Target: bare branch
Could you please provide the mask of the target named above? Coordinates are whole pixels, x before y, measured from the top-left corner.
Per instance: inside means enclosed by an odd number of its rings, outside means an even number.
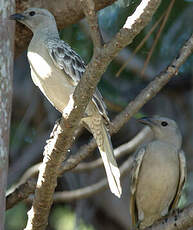
[[[175,0],[172,0],[170,3],[168,8],[164,17],[164,19],[159,29],[154,41],[149,53],[148,54],[147,58],[144,64],[144,66],[141,72],[141,75],[144,76],[144,73],[151,58],[154,50],[160,37],[163,30],[166,24],[166,22],[167,22],[173,6],[175,2]]]
[[[102,48],[103,43],[104,44],[101,33],[99,27],[98,22],[98,18],[96,12],[96,8],[94,0],[80,0],[81,5],[85,15],[88,21],[90,30],[90,34],[92,38],[94,44],[94,48],[96,49],[98,48]]]
[[[188,40],[184,45],[179,52],[179,53],[169,66],[162,72],[141,91],[135,99],[135,100],[131,101],[125,109],[118,115],[116,117],[113,121],[111,128],[111,134],[113,134],[117,132],[132,116],[138,112],[140,108],[157,94],[169,81],[172,77],[178,74],[179,69],[191,54],[192,54],[193,50],[193,33]]]
[[[153,225],[151,228],[151,229],[152,230],[177,230],[175,229],[182,230],[189,229],[193,224],[193,204],[192,204],[187,207],[186,207],[182,210],[176,210],[170,217],[165,219],[165,221],[162,221],[158,223]],[[146,229],[150,229],[150,228],[146,228]]]
[[[115,149],[114,148],[114,152],[116,159],[117,159],[127,154],[131,154],[138,146],[142,144],[147,137],[151,138],[152,134],[151,130],[147,127],[145,127],[130,141],[122,145]],[[73,170],[73,172],[80,172],[85,171],[92,170],[99,167],[103,166],[103,163],[101,158],[91,162],[82,162],[77,165]],[[63,172],[61,169],[61,173]]]
[[[87,198],[97,193],[105,190],[108,186],[108,182],[106,178],[103,178],[103,179],[96,183],[89,186],[71,191],[55,192],[54,197],[54,202],[69,202],[75,200],[84,199],[82,198]],[[131,156],[121,165],[120,169],[121,177],[123,177],[129,173],[132,168],[133,160],[133,156]],[[30,198],[27,200],[30,201]]]
[[[134,56],[142,47],[148,39],[153,32],[157,27],[164,17],[165,15],[165,11],[155,23],[150,30],[143,39],[133,52],[127,60],[121,67],[116,74],[116,77],[119,77],[122,72],[126,67],[131,60]]]
[[[108,182],[106,178],[103,179],[97,183],[83,188],[71,191],[57,192],[54,195],[54,202],[60,202],[69,201],[86,198],[91,196],[101,191],[106,190],[104,189],[108,187]],[[132,167],[133,160],[133,156],[131,156],[121,165],[120,169],[121,177],[123,177],[129,173]]]
[[[35,178],[30,178],[23,184],[22,184],[11,193],[7,195],[6,208],[7,210],[11,208],[19,202],[23,200],[28,198],[30,194],[34,193],[36,185],[37,182]]]

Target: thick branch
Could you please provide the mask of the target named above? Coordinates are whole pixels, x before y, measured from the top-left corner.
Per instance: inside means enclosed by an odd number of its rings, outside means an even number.
[[[98,18],[96,12],[96,8],[94,0],[80,0],[82,8],[89,24],[90,24],[90,34],[92,38],[94,44],[94,48],[97,49],[97,48],[101,48],[104,43],[103,42],[102,36],[100,32],[100,29],[98,23]]]
[[[183,230],[188,229],[193,226],[193,204],[190,205],[182,210],[177,210],[171,217],[167,218],[163,221],[159,223],[154,225],[150,228],[146,228],[146,229],[157,230]]]

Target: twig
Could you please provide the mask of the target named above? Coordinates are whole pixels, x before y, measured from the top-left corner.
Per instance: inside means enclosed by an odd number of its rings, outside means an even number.
[[[142,77],[143,76],[147,66],[152,56],[154,50],[156,46],[162,32],[164,28],[169,16],[175,1],[176,0],[172,0],[170,3],[165,16],[163,21],[159,29],[154,41],[149,53],[148,54],[148,55],[144,64],[144,66],[141,72]]]
[[[122,72],[130,61],[134,56],[142,47],[147,40],[150,36],[152,33],[156,28],[159,24],[163,18],[165,14],[165,12],[164,12],[159,19],[158,19],[150,30],[143,39],[140,43],[136,48],[134,51],[125,63],[124,63],[116,74],[116,77],[119,77]]]
[[[71,191],[55,192],[54,197],[54,202],[69,202],[75,200],[84,199],[82,198],[87,198],[95,194],[104,190],[108,187],[108,182],[106,178],[103,178],[103,179],[96,183],[89,186]],[[132,168],[133,160],[133,156],[131,156],[121,165],[120,169],[121,177],[123,177],[129,173]],[[30,198],[27,200],[30,201]]]
[[[148,136],[152,135],[152,134],[151,130],[147,127],[145,127],[130,141],[114,149],[114,153],[116,158],[117,159],[127,154],[131,154],[138,146],[142,144],[147,137]],[[101,158],[91,162],[82,162],[77,165],[73,170],[73,172],[80,172],[92,170],[99,167],[103,166],[103,162]]]
[[[85,15],[88,21],[90,30],[90,35],[92,38],[94,44],[94,48],[96,49],[98,48],[102,48],[103,43],[104,44],[100,30],[98,23],[98,18],[96,12],[95,2],[92,0],[80,0],[81,5]]]
[[[7,210],[11,208],[19,202],[23,200],[28,198],[31,193],[32,195],[32,190],[34,193],[36,185],[37,182],[35,178],[30,178],[23,184],[22,184],[11,193],[6,196],[6,208]]]
[[[104,189],[108,187],[108,182],[106,178],[103,179],[97,183],[83,188],[71,191],[57,192],[54,195],[54,202],[59,202],[70,201],[78,199],[86,198],[91,196],[101,191],[106,190]],[[121,165],[120,169],[121,177],[123,177],[129,173],[132,167],[133,160],[133,156],[131,156]]]

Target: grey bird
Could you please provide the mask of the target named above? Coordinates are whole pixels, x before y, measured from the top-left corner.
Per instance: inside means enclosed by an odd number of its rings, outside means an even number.
[[[15,20],[27,26],[33,33],[33,37],[29,45],[27,55],[31,70],[32,79],[36,86],[38,86],[42,92],[56,109],[62,113],[70,106],[72,95],[79,81],[85,70],[85,64],[81,57],[67,44],[62,40],[60,39],[54,16],[50,12],[45,9],[31,8],[22,13],[11,15],[10,19]],[[101,156],[103,160],[111,192],[120,198],[122,191],[120,181],[120,172],[115,159],[114,156],[111,140],[108,131],[109,118],[108,118],[105,105],[102,97],[97,88],[93,96],[86,109],[84,117],[81,119],[81,123],[91,132],[96,140]]]
[[[131,180],[131,188],[130,211],[133,227],[139,226],[142,229],[150,226],[155,222],[169,213],[177,206],[186,177],[186,164],[184,152],[181,148],[182,142],[182,137],[179,129],[175,121],[164,117],[157,117],[143,118],[138,121],[149,126],[152,130],[154,135],[154,139],[140,148],[136,153]]]

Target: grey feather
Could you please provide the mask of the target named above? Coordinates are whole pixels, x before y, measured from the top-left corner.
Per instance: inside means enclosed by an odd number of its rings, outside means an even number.
[[[86,67],[84,62],[80,56],[66,43],[62,40],[56,38],[54,39],[48,39],[45,41],[48,49],[48,52],[53,61],[56,66],[64,71],[69,78],[73,85],[77,85],[80,79],[85,71]],[[109,119],[107,115],[106,106],[103,100],[103,98],[101,94],[97,88],[94,94],[92,99],[98,109],[100,113],[109,124]]]

